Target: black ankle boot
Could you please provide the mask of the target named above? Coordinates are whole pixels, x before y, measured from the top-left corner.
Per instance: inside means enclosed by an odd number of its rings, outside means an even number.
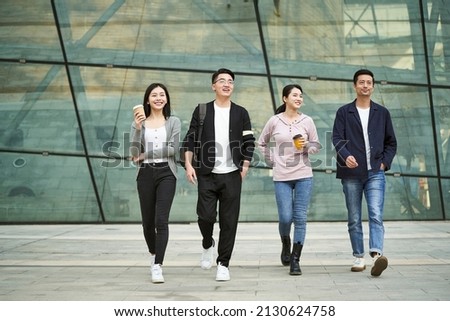
[[[281,236],[282,243],[281,262],[283,266],[288,266],[290,263],[290,259],[291,243],[290,236]]]
[[[303,245],[299,243],[294,243],[292,253],[290,259],[290,270],[289,274],[292,275],[301,275],[302,273],[301,269],[300,268],[299,261],[301,254]]]

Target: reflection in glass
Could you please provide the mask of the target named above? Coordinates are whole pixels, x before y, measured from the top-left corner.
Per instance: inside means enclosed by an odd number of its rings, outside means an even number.
[[[450,209],[450,179],[442,179],[441,181],[442,185],[443,201],[443,202],[445,213],[449,213]]]
[[[374,99],[385,105],[390,111],[393,122],[398,144],[397,154],[392,165],[391,172],[398,172],[410,174],[431,175],[437,175],[437,166],[433,146],[434,134],[430,112],[428,92],[425,88],[420,88],[409,86],[378,85],[374,87],[377,94]]]
[[[241,1],[228,8],[223,2],[190,0],[186,1],[174,1],[158,0],[149,2],[145,0],[121,1],[93,0],[88,2],[80,0],[56,2],[58,16],[61,22],[63,39],[68,52],[68,59],[75,62],[165,68],[183,68],[195,66],[200,69],[216,69],[225,62],[229,69],[238,69],[243,72],[265,72],[262,50],[252,1]]]
[[[450,89],[434,89],[433,92],[434,110],[436,123],[437,141],[440,168],[440,172],[442,176],[450,176],[450,151],[449,147],[450,129]]]
[[[0,44],[0,57],[24,61],[31,60],[37,61],[62,62],[63,58],[62,52],[52,10],[51,1],[44,1],[40,0],[31,2],[24,0],[2,0],[0,3]]]
[[[7,79],[2,86],[2,97],[0,104],[2,115],[0,119],[0,146],[12,149],[55,152],[65,152],[76,153],[76,133],[77,121],[66,73],[64,67],[58,65],[36,64],[16,64],[0,62],[0,70]]]
[[[450,59],[448,55],[450,48],[450,22],[448,18],[448,8],[450,8],[450,0],[442,0],[438,1],[423,1],[423,8],[425,16],[425,25],[427,36],[427,45],[429,53],[429,65],[431,82],[434,84],[440,84],[447,85],[450,78]]]
[[[0,190],[0,222],[101,222],[101,217],[85,159],[81,157],[51,156],[27,154],[7,153],[1,153]]]
[[[434,178],[420,177],[391,177],[387,179],[388,185],[386,190],[385,213],[385,219],[406,220],[415,220],[442,219],[443,217],[439,193],[438,180]]]
[[[379,75],[380,80],[426,83],[426,69],[422,37],[420,35],[419,2],[408,1],[391,3],[387,2],[345,1],[325,0],[319,5],[313,1],[302,2],[300,6],[296,1],[283,1],[280,5],[281,18],[273,14],[271,9],[273,5],[271,0],[258,1],[272,74],[280,75],[285,74],[289,75],[314,76],[330,78],[344,78],[361,66],[368,66]]]
[[[99,196],[104,214],[107,221],[115,222],[134,221],[140,221],[140,216],[139,203],[136,194],[136,185],[135,181],[137,172],[137,168],[127,159],[113,158],[107,159],[91,159],[95,182],[98,189]]]

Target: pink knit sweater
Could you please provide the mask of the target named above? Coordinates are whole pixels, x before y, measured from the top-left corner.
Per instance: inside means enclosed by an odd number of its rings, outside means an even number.
[[[258,147],[265,159],[267,165],[273,167],[273,181],[287,181],[314,176],[309,158],[309,154],[315,154],[319,152],[321,146],[313,119],[305,114],[300,114],[300,119],[292,123],[285,118],[283,112],[271,117],[267,122],[258,140]],[[292,137],[297,134],[301,134],[308,142],[302,150],[298,150],[294,147]]]

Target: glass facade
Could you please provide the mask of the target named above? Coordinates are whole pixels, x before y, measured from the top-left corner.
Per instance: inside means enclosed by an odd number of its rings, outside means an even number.
[[[309,214],[309,221],[346,221],[346,212],[340,181],[335,178],[335,155],[330,141],[335,112],[341,105],[355,99],[351,78],[358,68],[368,68],[374,72],[376,83],[373,99],[390,109],[398,141],[398,152],[387,178],[385,220],[448,220],[450,216],[450,152],[448,145],[450,130],[450,0],[324,0],[280,1],[278,15],[272,0],[188,0],[184,1],[166,0],[1,0],[0,5],[0,111],[0,223],[115,222],[139,222],[140,216],[136,187],[136,168],[128,159],[128,141],[132,117],[132,106],[141,103],[146,87],[154,81],[165,83],[170,91],[173,113],[181,119],[183,137],[195,105],[214,99],[210,84],[211,74],[220,67],[229,68],[237,74],[233,100],[248,109],[256,137],[281,101],[281,90],[287,83],[300,83],[304,90],[305,101],[302,111],[314,118],[323,147],[322,152],[314,156],[314,191]],[[277,215],[271,171],[256,152],[251,171],[243,186],[241,221],[277,221]],[[171,214],[171,222],[196,222],[196,189],[187,182],[180,166],[177,191]]]

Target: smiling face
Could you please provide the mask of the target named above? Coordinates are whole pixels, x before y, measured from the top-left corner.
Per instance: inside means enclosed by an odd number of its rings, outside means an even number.
[[[167,102],[167,98],[166,93],[164,89],[160,87],[156,87],[151,91],[149,96],[148,99],[148,103],[149,103],[152,110],[158,111],[163,109]]]
[[[297,110],[302,106],[303,102],[303,95],[302,91],[298,88],[294,87],[290,92],[288,96],[287,97],[283,97],[283,101],[285,102],[286,106],[286,110]]]
[[[234,87],[234,81],[230,74],[224,73],[220,73],[216,78],[212,85],[212,89],[215,91],[217,96],[222,97],[230,97],[233,91]]]

